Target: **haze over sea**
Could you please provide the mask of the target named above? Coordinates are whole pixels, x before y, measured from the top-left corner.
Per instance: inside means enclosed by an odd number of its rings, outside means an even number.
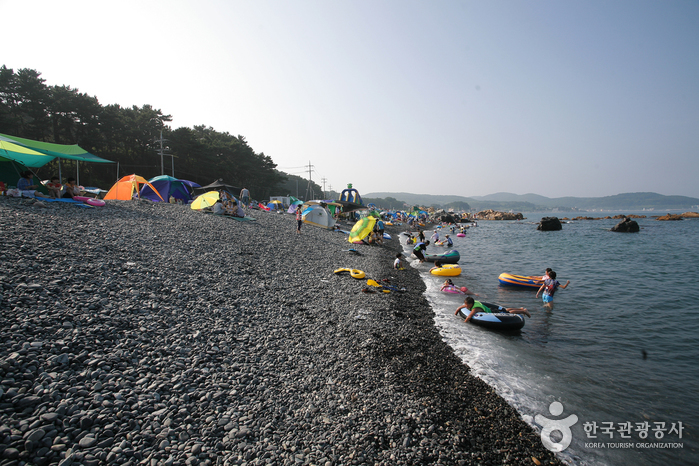
[[[435,313],[435,321],[445,339],[475,374],[488,382],[532,424],[537,413],[550,419],[562,419],[574,413],[579,419],[572,429],[573,443],[560,455],[567,461],[581,465],[699,464],[697,429],[699,422],[699,370],[699,316],[697,305],[699,298],[699,254],[696,247],[699,241],[699,218],[667,223],[650,218],[637,219],[642,231],[634,234],[613,233],[608,230],[620,220],[576,221],[564,224],[561,232],[540,232],[535,229],[540,218],[551,214],[526,213],[524,221],[481,221],[462,238],[453,237],[463,272],[454,282],[482,296],[475,298],[512,307],[526,306],[532,313],[520,335],[503,335],[468,324],[454,316],[454,310],[463,300],[463,296],[440,293],[439,287],[443,279],[428,274],[426,265],[419,266]],[[525,275],[542,275],[547,266],[555,270],[561,283],[571,280],[569,288],[557,291],[553,311],[545,311],[534,290],[500,287],[497,276],[503,272]],[[681,444],[683,448],[644,448],[638,444],[656,442]],[[549,413],[549,405],[554,401],[561,402],[565,410],[558,417]],[[589,437],[583,426],[597,424],[596,438]],[[644,440],[637,424],[648,422],[650,427]],[[631,433],[620,432],[620,423],[631,423]],[[444,252],[444,248],[429,246],[428,253]],[[670,429],[682,423],[682,436]],[[620,448],[620,443],[632,444],[632,448]],[[612,422],[613,431],[603,431]]]

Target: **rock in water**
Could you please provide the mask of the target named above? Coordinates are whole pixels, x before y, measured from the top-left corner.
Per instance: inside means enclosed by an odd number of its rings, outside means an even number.
[[[556,217],[543,217],[537,226],[537,230],[544,231],[555,231],[562,230],[562,226],[560,220]]]
[[[624,220],[611,228],[611,231],[616,232],[629,232],[631,233],[640,231],[640,228],[637,222],[628,218],[624,218]]]

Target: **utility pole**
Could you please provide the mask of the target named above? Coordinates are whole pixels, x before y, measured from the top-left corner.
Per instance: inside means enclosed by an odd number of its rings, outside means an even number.
[[[163,144],[163,132],[161,127],[160,132],[160,137],[159,141],[160,145],[160,149],[161,167],[161,175],[164,175],[164,163]]]
[[[327,195],[326,191],[325,186],[327,180],[324,176],[322,179],[321,177],[321,181],[323,185],[323,198],[326,199],[327,199]]]
[[[306,191],[305,198],[306,201],[311,200],[314,196],[314,194],[312,186],[312,179],[311,181],[313,165],[312,166],[310,161],[309,160],[308,167],[309,179]]]

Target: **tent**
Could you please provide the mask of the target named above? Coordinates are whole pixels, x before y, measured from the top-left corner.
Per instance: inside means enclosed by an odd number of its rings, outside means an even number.
[[[163,201],[167,202],[171,196],[177,199],[181,199],[186,203],[193,199],[191,193],[193,188],[201,186],[191,181],[179,179],[166,175],[160,175],[149,180],[150,185],[144,184],[141,188],[140,193],[140,197],[149,199],[155,202]],[[156,189],[151,189],[151,186]]]
[[[106,200],[131,200],[134,192],[139,193],[139,184],[145,184],[151,187],[161,200],[163,200],[159,193],[155,189],[146,179],[138,175],[132,174],[122,178],[114,184],[104,198]]]
[[[302,218],[304,223],[327,229],[331,229],[335,226],[335,221],[332,215],[328,209],[322,205],[317,204],[315,205],[311,205],[305,208],[302,212]]]
[[[218,179],[218,180],[208,185],[196,188],[198,189],[196,190],[207,191],[223,189],[229,191],[229,192],[237,190],[238,191],[241,189],[234,186],[224,183],[222,179]]]
[[[272,200],[274,201],[270,201],[267,205],[267,208],[271,211],[278,211],[283,210],[283,203],[277,200]]]

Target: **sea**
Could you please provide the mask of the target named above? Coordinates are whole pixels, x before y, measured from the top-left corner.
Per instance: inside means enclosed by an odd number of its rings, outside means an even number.
[[[426,296],[435,313],[435,323],[444,339],[475,375],[488,383],[520,413],[523,419],[541,433],[544,425],[555,426],[547,437],[563,462],[574,465],[620,465],[699,464],[699,251],[699,219],[659,222],[645,211],[574,213],[594,217],[621,214],[650,215],[636,220],[641,228],[639,233],[617,233],[609,231],[620,219],[564,221],[562,231],[541,232],[535,229],[540,219],[551,213],[526,213],[523,221],[478,221],[477,226],[468,228],[463,239],[450,234],[461,257],[462,274],[452,281],[478,294],[475,299],[512,307],[526,307],[532,314],[519,334],[501,334],[465,322],[453,314],[465,296],[439,292],[444,278],[429,274],[430,263],[411,262],[411,266],[418,268],[427,286]],[[547,266],[556,271],[559,282],[571,284],[555,293],[553,310],[546,310],[535,290],[500,286],[498,276],[503,272],[521,275],[543,275]],[[435,255],[448,249],[430,245],[427,252]],[[442,228],[440,238],[449,231]]]

